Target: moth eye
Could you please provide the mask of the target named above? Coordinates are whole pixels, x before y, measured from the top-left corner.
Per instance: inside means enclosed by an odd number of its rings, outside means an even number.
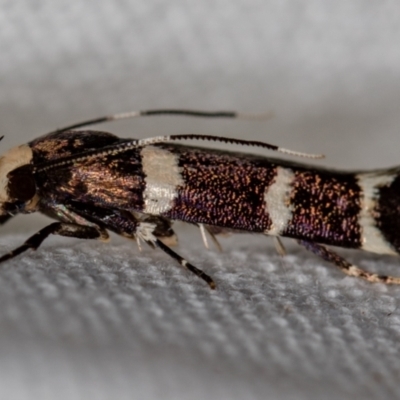
[[[26,164],[11,171],[7,174],[8,182],[7,189],[8,195],[10,199],[25,202],[33,198],[36,192],[36,188],[34,179],[33,174],[33,169],[31,164]]]

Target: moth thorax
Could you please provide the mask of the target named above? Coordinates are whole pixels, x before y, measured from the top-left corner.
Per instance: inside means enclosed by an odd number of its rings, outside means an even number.
[[[33,154],[31,148],[27,145],[22,145],[8,150],[0,159],[0,214],[4,214],[7,204],[15,204],[22,205],[29,202],[35,196],[36,190],[33,172],[32,158]]]

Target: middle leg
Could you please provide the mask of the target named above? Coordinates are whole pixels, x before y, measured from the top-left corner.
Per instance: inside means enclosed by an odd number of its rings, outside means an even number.
[[[190,263],[185,259],[168,247],[164,238],[169,238],[175,235],[170,226],[169,221],[163,218],[141,215],[139,220],[137,216],[130,212],[125,210],[107,209],[96,207],[80,206],[74,206],[72,211],[105,228],[127,238],[142,240],[152,247],[157,247],[174,259],[182,266],[203,280],[213,289],[217,286],[211,277]]]

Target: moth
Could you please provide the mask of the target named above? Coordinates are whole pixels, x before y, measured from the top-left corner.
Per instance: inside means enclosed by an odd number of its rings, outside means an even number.
[[[37,249],[50,234],[76,238],[107,240],[111,231],[125,237],[149,244],[162,250],[214,289],[215,281],[171,249],[176,242],[176,236],[172,228],[173,221],[182,221],[199,226],[204,241],[207,246],[206,231],[216,242],[216,235],[227,232],[251,232],[275,237],[281,250],[280,237],[293,238],[310,251],[339,267],[344,273],[374,282],[400,284],[400,278],[379,275],[365,271],[348,262],[325,245],[365,250],[374,253],[400,255],[400,167],[367,172],[344,172],[259,156],[184,145],[173,143],[179,140],[208,140],[248,146],[256,146],[297,156],[320,157],[292,151],[262,142],[205,135],[169,135],[137,140],[120,138],[108,132],[81,129],[91,125],[120,119],[154,115],[182,115],[186,116],[240,118],[240,114],[233,112],[208,112],[188,110],[152,110],[117,114],[87,121],[56,130],[22,145],[8,150],[0,159],[0,224],[4,223],[17,214],[40,212],[57,220],[29,238],[19,247],[0,257],[1,263],[31,249]]]

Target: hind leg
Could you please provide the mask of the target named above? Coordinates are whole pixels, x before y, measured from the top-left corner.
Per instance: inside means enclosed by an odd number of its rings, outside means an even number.
[[[322,245],[315,243],[303,240],[298,240],[299,245],[300,244],[310,251],[319,256],[325,260],[331,262],[341,269],[347,275],[355,277],[359,277],[373,283],[400,284],[400,277],[395,277],[383,275],[380,275],[366,271],[350,263],[340,256],[331,250]]]

